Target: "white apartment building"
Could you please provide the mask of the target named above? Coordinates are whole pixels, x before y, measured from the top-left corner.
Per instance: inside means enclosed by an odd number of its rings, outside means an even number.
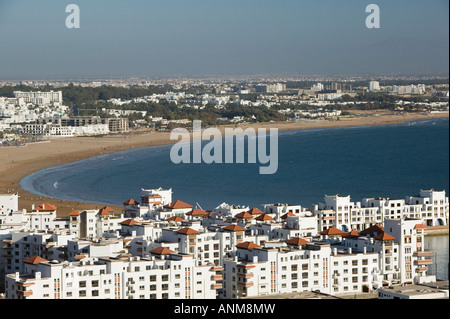
[[[341,238],[329,238],[325,236],[319,241],[311,242],[300,240],[287,241],[288,245],[272,243],[264,247],[249,241],[236,245],[237,251],[234,258],[224,258],[224,281],[223,298],[237,298],[286,293],[310,291],[316,290],[331,295],[351,293],[370,292],[377,288],[399,284],[406,284],[430,282],[436,281],[435,276],[427,275],[425,267],[430,261],[427,257],[431,252],[424,251],[421,245],[423,241],[423,225],[417,220],[402,221],[394,220],[385,220],[387,227],[373,226],[358,234]],[[389,229],[397,238],[388,233]],[[405,234],[406,238],[399,234]]]
[[[325,87],[324,86],[322,83],[317,83],[313,85],[312,84],[311,90],[316,91],[323,91]]]
[[[233,217],[238,214],[251,209],[247,206],[235,205],[230,205],[226,203],[222,203],[213,210],[224,217],[230,216]]]
[[[17,193],[13,194],[9,194],[1,195],[0,193],[0,216],[8,214],[12,212],[18,211],[18,199],[19,197]],[[0,226],[1,224],[1,217],[0,219]]]
[[[172,196],[173,192],[171,188],[169,189],[158,188],[156,189],[141,189],[141,197],[142,205],[168,205],[173,202],[172,201]]]
[[[371,277],[363,271],[372,272],[378,265],[378,254],[358,253],[348,254],[332,250],[330,244],[317,242],[294,247],[263,248],[250,242],[237,246],[237,256],[233,259],[224,259],[224,298],[239,298],[256,296],[309,291],[318,291],[328,294],[336,294],[344,292],[360,292],[371,288]],[[342,275],[342,281],[349,283],[338,285],[337,279],[344,271],[349,269],[348,263],[356,267],[347,275]]]
[[[217,280],[223,277],[216,273],[222,269],[211,265],[197,266],[190,255],[172,254],[155,254],[146,258],[135,257],[121,258],[92,258],[76,262],[64,262],[50,261],[34,256],[24,261],[24,273],[17,272],[6,276],[6,299],[13,299],[216,299]]]
[[[380,90],[380,86],[378,81],[370,81],[369,84],[369,89],[372,93],[374,91],[378,91]]]
[[[47,259],[63,261],[65,258],[63,247],[67,245],[68,241],[74,239],[75,236],[65,231],[44,231],[16,231],[10,232],[7,236],[3,236],[2,245],[0,249],[0,257],[1,273],[5,274],[24,271],[23,259],[36,255],[42,256]]]
[[[15,98],[22,98],[26,103],[30,103],[42,106],[44,106],[56,103],[62,104],[63,100],[62,95],[62,91],[39,92],[26,92],[16,91],[14,92]]]
[[[352,202],[349,196],[325,196],[325,201],[313,206],[313,213],[318,219],[318,223],[319,231],[332,227],[340,229],[347,232],[351,230],[362,230],[376,224],[382,224],[385,218],[418,218],[423,219],[427,226],[448,225],[449,206],[445,191],[425,190],[421,190],[420,195],[414,196],[408,196],[404,199],[376,198],[365,198],[360,202]]]

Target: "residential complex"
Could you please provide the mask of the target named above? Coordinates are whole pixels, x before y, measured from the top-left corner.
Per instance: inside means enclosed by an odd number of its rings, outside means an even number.
[[[418,196],[408,196],[405,200],[375,199],[366,198],[359,203],[350,202],[350,197],[325,196],[325,201],[309,210],[300,205],[280,204],[263,204],[261,209],[222,204],[212,211],[205,211],[179,200],[172,201],[172,189],[141,189],[140,203],[133,199],[125,200],[122,212],[114,212],[108,205],[98,210],[74,211],[66,217],[57,217],[57,206],[47,203],[18,211],[18,194],[0,195],[0,277],[6,298],[23,299],[81,299],[85,298],[114,299],[231,299],[317,291],[332,296],[353,293],[373,293],[392,287],[436,282],[436,277],[429,274],[429,267],[433,262],[433,252],[424,249],[424,230],[431,225],[448,224],[448,198],[444,192],[423,189]]]

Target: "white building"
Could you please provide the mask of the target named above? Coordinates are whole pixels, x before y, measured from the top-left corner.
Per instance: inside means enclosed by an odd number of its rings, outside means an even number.
[[[313,206],[313,213],[318,219],[318,223],[319,231],[332,227],[340,229],[344,231],[357,230],[362,230],[376,224],[382,224],[385,218],[411,218],[422,219],[427,226],[448,225],[449,206],[445,191],[425,190],[421,190],[419,195],[415,196],[408,196],[404,199],[376,198],[365,198],[360,202],[352,202],[349,196],[342,196],[336,195],[330,196],[326,195],[323,202]]]
[[[21,275],[19,272],[7,275],[5,285],[7,299],[216,299],[216,279],[221,279],[221,275],[216,275],[217,269],[214,265],[197,266],[190,255],[183,255],[162,251],[146,258],[133,257],[123,258],[92,258],[76,262],[65,262],[49,261],[37,256],[32,256],[24,261],[24,271]]]
[[[55,103],[62,104],[63,100],[62,95],[62,91],[57,91],[43,92],[37,91],[39,92],[26,92],[16,91],[14,92],[15,98],[22,98],[26,103],[30,103],[42,106],[46,106]]]
[[[370,81],[369,84],[369,89],[371,92],[376,91],[380,91],[380,86],[378,81]]]

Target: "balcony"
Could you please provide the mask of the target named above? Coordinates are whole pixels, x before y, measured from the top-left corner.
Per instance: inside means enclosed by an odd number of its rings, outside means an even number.
[[[238,284],[239,286],[250,287],[254,286],[254,283],[250,282],[248,282],[238,281]]]
[[[17,294],[17,295],[27,297],[33,295],[33,291],[19,291],[18,289]]]
[[[426,265],[425,267],[420,267],[416,268],[416,272],[425,272],[429,269]]]
[[[217,281],[223,280],[223,276],[221,275],[212,275],[211,278],[212,280]]]
[[[422,260],[416,260],[414,261],[414,265],[428,265],[433,263],[432,259],[424,259]]]
[[[219,283],[215,284],[212,284],[211,287],[213,289],[222,289],[223,287],[223,285]]]
[[[235,267],[239,268],[243,269],[241,268],[248,269],[254,268],[257,266],[250,264],[239,264]]]
[[[415,251],[414,254],[414,256],[430,256],[434,255],[434,252],[432,251]]]
[[[209,269],[212,271],[223,271],[224,268],[221,266],[213,266]]]

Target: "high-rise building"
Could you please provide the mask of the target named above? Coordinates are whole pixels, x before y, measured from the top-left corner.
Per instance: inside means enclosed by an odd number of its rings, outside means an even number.
[[[369,90],[372,91],[378,91],[380,90],[380,86],[378,81],[370,81],[369,86]]]

